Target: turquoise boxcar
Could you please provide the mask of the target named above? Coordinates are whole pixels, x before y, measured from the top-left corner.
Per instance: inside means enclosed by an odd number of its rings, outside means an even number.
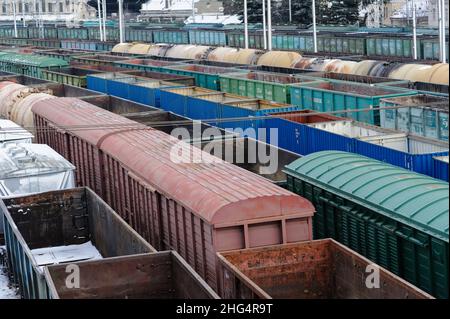
[[[61,68],[69,65],[68,62],[62,59],[53,58],[42,56],[22,54],[5,54],[0,56],[0,70],[7,72],[11,72],[17,74],[21,74],[33,77],[39,78],[43,78],[42,70],[49,69]]]
[[[153,42],[156,43],[182,44],[189,44],[189,34],[187,31],[172,29],[173,30],[164,29],[166,30],[161,30],[157,29],[159,30],[153,30]]]
[[[382,99],[380,102],[380,125],[383,127],[397,130],[421,136],[448,141],[449,139],[449,101],[448,97],[442,97],[438,96],[421,94],[422,95]],[[400,108],[382,110],[390,107],[400,107]]]
[[[323,112],[344,111],[335,115],[337,116],[350,117],[358,121],[376,125],[380,124],[379,111],[356,111],[358,110],[378,108],[380,104],[381,99],[386,98],[403,96],[416,95],[417,91],[399,88],[387,87],[380,87],[364,84],[341,81],[329,80],[324,80],[320,82],[295,84],[291,85],[291,103],[304,109],[310,109]],[[354,112],[344,112],[350,110]]]

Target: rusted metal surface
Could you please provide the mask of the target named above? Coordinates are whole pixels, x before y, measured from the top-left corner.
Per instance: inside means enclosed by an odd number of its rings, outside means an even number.
[[[402,87],[409,88],[409,81],[404,81],[386,78],[387,77],[368,76],[362,75],[341,73],[335,72],[312,72],[304,74],[304,76],[310,77],[323,78],[328,79],[345,81],[361,83],[370,84],[386,83],[386,85],[394,85],[397,87]]]
[[[101,65],[108,65],[112,66],[114,62],[129,60],[131,59],[131,57],[119,56],[103,54],[98,54],[94,55],[89,55],[73,56],[72,58],[72,62],[76,64],[80,64]]]
[[[128,129],[147,128],[143,125],[137,126],[135,122],[96,107],[93,109],[91,104],[75,98],[56,98],[33,106],[32,110],[34,114],[42,114],[43,116],[34,117],[35,121],[35,126],[39,129],[35,136],[39,143],[44,142],[49,145],[59,153],[74,164],[77,168],[76,173],[76,184],[89,187],[103,198],[106,192],[103,188],[104,179],[101,160],[103,160],[101,152],[97,146],[105,136]],[[66,135],[66,128],[74,127],[72,134]],[[78,129],[86,126],[90,129]]]
[[[35,129],[34,131],[34,126],[33,115],[31,111],[32,106],[39,101],[51,99],[56,97],[45,93],[37,93],[35,94],[31,94],[27,96],[14,105],[10,113],[9,118],[16,123],[21,126],[29,129],[34,135]]]
[[[164,56],[169,58],[188,59],[202,59],[206,58],[208,54],[214,48],[207,46],[185,45],[174,45],[173,47],[169,48]]]
[[[319,113],[315,111],[309,110],[304,110],[300,111],[284,112],[279,113],[275,113],[269,114],[274,117],[281,118],[291,121],[303,124],[319,123],[324,122],[338,121],[347,120],[344,118],[335,116],[324,113]]]
[[[40,103],[33,107],[36,123],[41,129],[37,135],[39,141],[48,143],[76,165],[78,170],[77,179],[79,185],[88,185],[95,189],[132,227],[158,249],[173,249],[179,252],[213,288],[217,288],[216,273],[216,251],[253,247],[308,240],[312,239],[311,224],[314,207],[306,200],[273,184],[259,176],[227,163],[163,133],[76,99],[55,99],[45,103]],[[178,147],[183,147],[182,157],[191,156],[203,161],[175,162],[170,154]],[[87,125],[89,130],[69,129]]]
[[[9,264],[14,276],[14,282],[19,285],[22,296],[27,299],[44,298],[48,297],[48,292],[44,277],[43,271],[30,250],[42,248],[82,244],[91,241],[104,258],[144,253],[155,252],[154,248],[149,244],[129,226],[102,200],[88,188],[79,188],[77,189],[63,190],[7,199],[0,203],[0,207],[4,214],[6,240]]]
[[[17,75],[13,74],[15,75],[4,76],[0,76],[0,81],[8,81],[27,86],[29,85],[51,83],[53,82],[37,78],[27,76],[23,75]]]
[[[129,117],[125,114],[134,114],[138,119],[140,113],[144,113],[156,111],[160,112],[160,110],[146,105],[120,98],[112,96],[106,95],[98,96],[81,97],[82,100],[106,110],[116,114],[123,115],[133,120],[137,120],[133,116]]]
[[[209,52],[207,59],[211,61],[220,61],[234,63],[250,65],[255,65],[261,55],[265,53],[262,50],[248,49],[220,48],[221,47],[214,49],[210,54]]]
[[[189,133],[188,136],[176,136],[180,139],[188,143],[200,143],[210,141],[213,139],[221,140],[226,138],[237,136],[234,134],[218,128],[214,128],[214,135],[208,135],[208,132],[212,132],[213,127],[205,123],[200,123],[186,117],[180,116],[174,113],[162,111],[158,109],[148,111],[147,107],[147,111],[131,113],[125,113],[121,115],[130,119],[171,135],[176,130],[182,129]]]
[[[204,137],[205,131],[212,128],[211,126],[205,123],[194,123],[194,120],[176,114],[171,112],[162,111],[161,109],[150,107],[146,105],[111,96],[100,96],[98,97],[86,97],[81,99],[87,102],[109,111],[113,113],[118,114],[137,122],[164,132],[168,134],[172,133],[174,129],[183,128],[187,130],[191,138],[185,139],[180,136],[179,138],[189,142],[200,140],[202,141],[211,140],[213,137]],[[213,138],[218,138],[220,139],[233,136],[233,134],[226,132],[222,129],[216,128],[218,134]],[[198,137],[194,133],[194,129],[199,129]]]
[[[299,155],[260,141],[249,138],[235,137],[220,138],[213,141],[205,141],[198,145],[198,143],[193,143],[193,145],[200,148],[205,151],[226,161],[253,173],[258,174],[276,184],[281,186],[285,186],[287,178],[283,170],[285,166],[291,163],[300,157]],[[260,158],[253,158],[255,154],[259,154],[259,152],[273,156],[278,159],[277,163],[269,163]],[[273,170],[269,170],[271,164],[276,166]],[[233,150],[232,157],[226,151]]]
[[[367,85],[361,85],[355,84],[348,82],[322,82],[314,85],[320,89],[337,92],[338,94],[343,93],[350,93],[370,97],[388,95],[398,93],[400,89],[396,89],[384,87],[379,87]]]
[[[64,266],[51,266],[46,269],[46,276],[52,298],[57,299],[218,299],[219,297],[176,252],[172,251],[107,259],[98,261],[76,263],[80,270],[80,288],[74,289],[67,288],[66,283],[67,274]]]
[[[24,98],[33,93],[38,92],[31,88],[24,86],[20,84],[11,84],[0,87],[0,102],[1,100],[0,109],[0,116],[8,119],[10,118],[10,114],[15,104],[20,102]]]
[[[163,81],[167,81],[175,83],[182,84],[189,86],[195,85],[195,80],[193,77],[166,73],[149,71],[130,71],[129,68],[127,72],[120,72],[123,73],[130,74],[137,77],[144,78],[154,79]]]
[[[79,70],[76,72],[83,72],[80,70],[85,70],[86,74],[99,73],[120,72],[134,73],[132,72],[135,72],[131,70],[126,68],[119,67],[112,65],[95,65],[85,64],[75,63],[71,63],[71,67],[74,71]]]
[[[362,256],[331,239],[270,247],[227,252],[218,254],[220,264],[221,298],[301,299],[433,299],[433,297],[381,267],[374,264]],[[368,266],[372,266],[379,271],[379,288],[368,288],[366,281],[373,283],[368,277],[373,271],[366,272]]]
[[[65,84],[55,83],[47,83],[45,84],[36,84],[30,85],[30,87],[40,92],[50,94],[56,97],[73,97],[80,98],[78,97],[100,96],[104,94],[98,92],[79,87]]]
[[[285,67],[287,68],[292,67],[293,64],[300,59],[301,59],[301,55],[299,53],[286,51],[270,51],[260,56],[257,63],[259,65]]]

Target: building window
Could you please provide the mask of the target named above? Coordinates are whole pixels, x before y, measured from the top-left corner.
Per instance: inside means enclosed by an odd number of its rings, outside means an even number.
[[[16,9],[18,6],[18,12],[21,13],[22,13],[22,3],[18,2],[16,2]]]
[[[2,7],[2,12],[5,13],[6,13],[7,7],[6,9],[6,4],[3,4]]]
[[[46,8],[45,1],[43,0],[41,0],[41,8],[42,12],[46,12]]]
[[[59,4],[59,11],[60,13],[64,12],[63,4],[61,1]]]
[[[30,10],[29,9],[29,5],[27,2],[25,5],[25,11],[27,14]]]
[[[48,3],[48,12],[51,13],[53,12],[53,4],[52,3]]]

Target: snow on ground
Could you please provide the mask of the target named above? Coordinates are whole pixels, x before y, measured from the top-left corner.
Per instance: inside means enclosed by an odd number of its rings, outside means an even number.
[[[18,294],[16,289],[10,287],[9,282],[9,280],[6,274],[6,270],[0,262],[0,299],[20,299],[20,297]],[[2,250],[2,247],[0,247],[0,254]]]
[[[100,253],[94,245],[90,241],[83,244],[77,245],[73,245],[54,247],[35,249],[31,251],[38,265],[41,266],[64,263],[80,261],[87,260],[94,260],[103,259]]]
[[[3,266],[0,265],[0,299],[20,299],[15,288],[10,288],[9,283],[8,277],[5,275],[4,271]]]

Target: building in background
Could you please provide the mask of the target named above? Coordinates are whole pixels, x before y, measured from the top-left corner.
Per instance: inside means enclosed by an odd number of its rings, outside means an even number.
[[[394,11],[390,18],[392,26],[401,26],[399,27],[408,26],[412,26],[413,8],[412,4],[414,3],[410,0],[408,0],[398,9]],[[416,8],[416,22],[418,26],[428,26],[428,18],[430,7],[430,0],[416,0],[414,1]]]
[[[15,0],[16,4],[16,15],[18,20],[23,21],[30,21],[35,20],[41,12],[41,20],[54,22],[61,21],[61,22],[68,21],[79,21],[93,19],[96,15],[96,10],[88,5],[86,0]],[[13,21],[13,9],[12,0],[0,0],[0,21]]]
[[[359,10],[359,17],[361,22],[368,27],[397,26],[401,27],[412,26],[412,0],[375,0],[367,5],[360,1]],[[438,4],[437,0],[415,0],[417,25],[420,27],[438,27]],[[445,0],[446,8],[446,16],[448,17],[449,11],[449,1]],[[448,18],[446,19],[446,27],[448,27]]]
[[[428,13],[428,23],[430,27],[433,27],[438,28],[438,16],[439,18],[438,11],[438,1],[436,0],[429,0],[430,5]],[[447,28],[449,27],[449,0],[445,0],[445,15],[446,19],[445,23]]]
[[[158,22],[158,23],[165,22],[178,22],[182,23],[193,16],[193,0],[150,0],[142,4],[141,13],[139,16],[139,21]],[[223,16],[223,5],[222,1],[214,0],[194,0],[195,10],[195,15],[202,16],[202,15],[206,17],[204,19],[209,21],[216,20],[207,17],[216,17]]]

